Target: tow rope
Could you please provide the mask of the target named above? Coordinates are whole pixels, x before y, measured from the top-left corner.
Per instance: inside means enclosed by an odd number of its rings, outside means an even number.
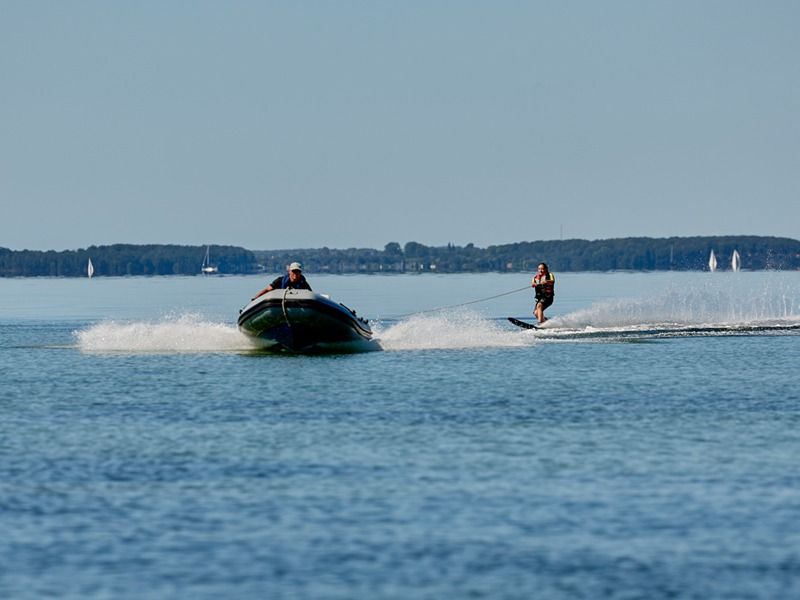
[[[423,314],[457,308],[483,302],[530,289],[531,285],[527,285],[524,287],[512,290],[491,296],[457,304],[438,307],[430,309],[403,314],[394,317],[398,319],[414,315]]]

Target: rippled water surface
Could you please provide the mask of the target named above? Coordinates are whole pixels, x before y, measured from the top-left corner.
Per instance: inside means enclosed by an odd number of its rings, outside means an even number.
[[[499,275],[356,277],[309,276],[313,286],[370,318],[383,352],[319,357],[256,353],[234,326],[238,310],[268,277],[0,280],[0,597],[159,598],[787,598],[800,596],[800,335],[800,275],[794,273],[559,274],[550,327],[532,332],[513,327],[505,316],[530,317],[531,297],[525,276]]]

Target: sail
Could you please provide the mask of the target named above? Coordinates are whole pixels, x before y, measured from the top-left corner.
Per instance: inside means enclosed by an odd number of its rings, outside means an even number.
[[[201,269],[201,273],[206,274],[213,274],[218,272],[218,267],[211,265],[210,258],[210,246],[207,246],[206,253],[202,265]]]
[[[87,274],[88,278],[92,278],[94,273],[94,269],[93,264],[91,260],[91,258],[88,259],[87,270]]]
[[[741,261],[740,256],[737,250],[734,250],[732,255],[731,262],[731,267],[734,272],[740,271],[741,265]]]
[[[710,272],[714,272],[716,270],[717,266],[717,260],[715,254],[713,250],[711,250],[708,263]]]

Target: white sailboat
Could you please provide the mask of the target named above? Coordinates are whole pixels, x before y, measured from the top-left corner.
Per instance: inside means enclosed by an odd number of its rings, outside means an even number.
[[[91,258],[88,259],[87,270],[87,274],[88,278],[92,278],[94,273],[94,267]]]
[[[210,259],[210,246],[207,246],[206,252],[201,269],[201,273],[206,274],[214,274],[218,273],[218,267],[211,264]]]
[[[741,267],[741,259],[739,254],[737,250],[734,250],[732,255],[731,262],[731,267],[733,272],[739,272]]]
[[[708,263],[709,267],[709,269],[712,273],[716,270],[717,266],[717,260],[714,252],[712,248],[710,254]]]

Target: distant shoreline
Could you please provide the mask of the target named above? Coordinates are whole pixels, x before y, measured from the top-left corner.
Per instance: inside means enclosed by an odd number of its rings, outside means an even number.
[[[664,271],[708,271],[709,253],[714,250],[720,272],[730,270],[734,250],[740,256],[742,270],[800,270],[800,241],[789,238],[754,236],[708,236],[701,237],[644,238],[619,238],[593,241],[576,239],[523,242],[479,248],[473,244],[434,247],[410,241],[401,247],[399,243],[390,242],[381,250],[366,248],[332,249],[328,248],[251,251],[241,247],[221,245],[200,246],[119,244],[64,251],[12,250],[0,247],[0,277],[86,277],[88,263],[91,258],[95,277],[113,276],[200,275],[206,253],[219,274],[281,273],[291,261],[301,260],[307,273],[318,274],[480,273],[489,272],[532,273],[539,262],[547,262],[552,270],[561,272]]]

